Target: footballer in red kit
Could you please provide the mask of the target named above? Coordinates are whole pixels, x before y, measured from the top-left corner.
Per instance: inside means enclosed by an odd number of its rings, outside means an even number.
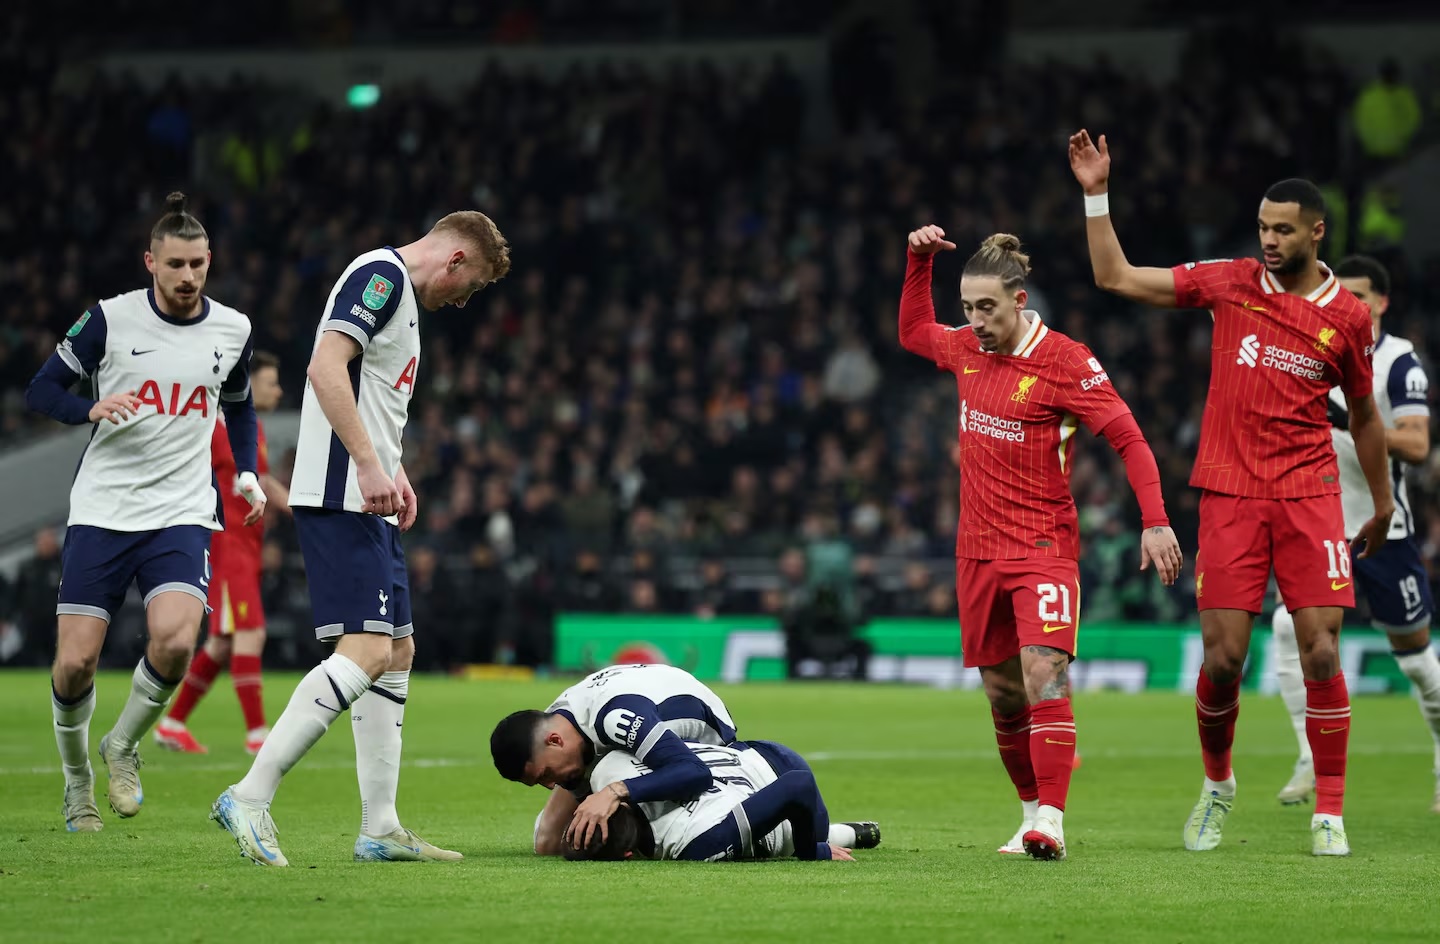
[[[1263,260],[1216,260],[1163,268],[1133,267],[1124,256],[1108,212],[1109,152],[1104,135],[1095,144],[1083,129],[1069,140],[1069,163],[1086,196],[1087,236],[1096,283],[1114,294],[1157,307],[1209,309],[1213,320],[1211,374],[1192,485],[1202,490],[1195,589],[1206,653],[1197,682],[1196,711],[1205,776],[1201,795],[1184,827],[1184,845],[1195,852],[1217,848],[1236,793],[1231,757],[1242,672],[1255,614],[1260,613],[1270,570],[1274,570],[1282,598],[1294,616],[1307,692],[1307,731],[1315,759],[1316,809],[1311,828],[1314,855],[1349,855],[1349,844],[1342,817],[1350,706],[1337,651],[1343,609],[1355,605],[1351,566],[1340,497],[1340,479],[1328,417],[1329,390],[1338,386],[1346,398],[1355,448],[1372,495],[1375,514],[1355,538],[1362,558],[1383,547],[1394,508],[1382,421],[1372,394],[1374,339],[1368,311],[1317,257],[1325,232],[1325,200],[1314,184],[1297,178],[1278,182],[1265,193],[1256,216]]]
[[[188,717],[228,663],[244,719],[246,751],[256,754],[268,733],[262,699],[261,659],[265,640],[265,619],[261,597],[263,523],[244,526],[246,502],[233,485],[237,479],[236,465],[223,424],[217,423],[212,437],[211,466],[221,498],[225,528],[213,536],[209,561],[211,573],[208,589],[209,638],[191,663],[178,693],[154,731],[157,745],[184,753],[207,753],[187,727]],[[277,358],[264,352],[255,352],[251,362],[251,386],[257,412],[270,412],[278,406],[282,395]],[[273,508],[288,509],[288,489],[269,474],[268,452],[263,426],[257,422],[258,473]]]
[[[1029,262],[1015,236],[992,235],[965,265],[960,293],[969,324],[953,327],[936,323],[931,291],[933,253],[956,248],[938,226],[926,226],[911,233],[899,328],[901,346],[956,376],[959,401],[958,462],[961,478],[956,580],[964,665],[979,667],[991,708],[1001,757],[1022,801],[1022,827],[999,851],[1050,859],[1064,858],[1063,814],[1076,747],[1075,724],[1068,694],[1068,666],[1076,654],[1080,604],[1078,515],[1069,485],[1074,438],[1081,424],[1107,439],[1123,459],[1142,511],[1141,569],[1153,564],[1167,585],[1177,577],[1183,560],[1166,515],[1155,460],[1131,413],[1089,348],[1047,327],[1036,312],[1024,309]]]

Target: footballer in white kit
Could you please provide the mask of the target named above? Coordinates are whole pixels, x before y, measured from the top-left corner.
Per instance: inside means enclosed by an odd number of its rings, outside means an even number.
[[[1395,507],[1386,544],[1369,558],[1352,560],[1342,549],[1336,556],[1332,578],[1339,583],[1353,579],[1368,607],[1373,626],[1387,634],[1398,665],[1413,684],[1434,744],[1435,791],[1431,809],[1440,814],[1440,663],[1430,645],[1430,629],[1434,608],[1427,571],[1416,543],[1417,523],[1407,491],[1403,464],[1423,462],[1429,453],[1429,381],[1410,341],[1385,333],[1380,324],[1389,302],[1389,276],[1383,265],[1368,257],[1352,255],[1334,269],[1342,284],[1370,307],[1376,340],[1374,352],[1375,402],[1385,425]],[[1281,603],[1272,617],[1278,682],[1300,744],[1300,755],[1290,781],[1277,796],[1286,805],[1308,802],[1316,784],[1305,724],[1305,694],[1293,618]],[[1373,512],[1367,482],[1356,454],[1343,393],[1337,388],[1330,392],[1332,435],[1339,467],[1346,540],[1352,541]]]
[[[403,722],[414,646],[406,562],[400,536],[417,520],[417,499],[401,465],[403,432],[421,364],[420,311],[463,306],[471,295],[509,271],[509,249],[494,222],[477,211],[461,211],[442,218],[425,236],[407,245],[364,252],[346,267],[331,290],[317,328],[304,396],[289,501],[304,559],[316,637],[336,642],[335,652],[303,678],[243,779],[217,797],[210,815],[235,838],[243,856],[260,865],[288,865],[278,846],[269,807],[282,778],[343,712],[351,712],[362,807],[361,830],[353,848],[356,861],[458,860],[462,855],[432,846],[401,825],[395,806]]]
[[[662,664],[632,664],[602,668],[564,691],[545,711],[526,710],[513,713],[498,723],[491,736],[492,758],[501,777],[530,786],[541,785],[552,791],[536,823],[535,850],[539,854],[560,854],[567,848],[583,848],[622,803],[687,803],[716,784],[714,772],[686,743],[716,746],[736,745],[736,725],[718,694],[685,670]],[[619,775],[596,784],[596,768],[624,773],[624,767],[597,768],[597,763],[615,753],[630,757],[647,771],[643,780]],[[879,842],[879,830],[872,824],[847,824],[872,845]]]
[[[137,815],[143,802],[136,745],[158,718],[188,665],[205,611],[211,532],[224,527],[210,463],[210,441],[222,408],[239,476],[225,488],[238,488],[252,506],[246,524],[257,522],[265,507],[257,476],[257,422],[249,385],[251,325],[247,316],[202,294],[211,258],[205,229],[185,208],[185,196],[171,193],[166,213],[154,226],[145,262],[153,277],[151,287],[104,299],[82,314],[29,385],[25,399],[31,407],[69,425],[95,424],[74,476],[57,606],[57,654],[51,683],[55,731],[66,779],[64,813],[68,831],[93,832],[104,826],[93,798],[93,775],[88,759],[88,725],[94,709],[94,673],[108,625],[134,582],[145,604],[149,642],[132,678],[132,693],[114,728],[100,742],[99,751],[109,770],[108,800],[122,818]],[[91,383],[88,397],[68,390],[81,377]]]
[[[809,765],[796,753],[781,743],[754,741],[722,746],[688,743],[685,747],[712,772],[713,784],[690,801],[633,801],[620,807],[608,822],[608,833],[603,840],[565,854],[571,859],[622,859],[637,856],[660,860],[718,861],[794,857],[807,860],[851,859],[846,844],[832,838],[829,815]],[[591,786],[597,791],[618,780],[642,785],[654,772],[635,756],[618,751],[609,753],[597,763],[591,775]]]

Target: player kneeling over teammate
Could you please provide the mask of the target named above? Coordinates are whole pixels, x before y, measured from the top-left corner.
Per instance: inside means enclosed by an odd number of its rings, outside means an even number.
[[[1075,719],[1067,693],[1069,665],[1076,653],[1079,619],[1078,516],[1069,485],[1074,437],[1081,423],[1106,438],[1122,458],[1142,511],[1141,570],[1154,563],[1164,584],[1174,583],[1183,559],[1167,520],[1156,462],[1132,415],[1089,348],[1045,326],[1036,312],[1024,309],[1029,262],[1015,236],[1000,234],[986,239],[964,267],[960,290],[969,325],[950,327],[936,323],[930,285],[934,253],[957,248],[932,224],[910,233],[907,273],[900,308],[899,338],[902,346],[956,375],[960,403],[959,456],[962,483],[957,541],[957,590],[964,665],[979,667],[991,708],[1001,757],[1022,802],[1022,825],[1000,853],[1027,853],[1042,860],[1065,858],[1062,818],[1076,751]]]
[[[1388,541],[1374,556],[1353,561],[1354,582],[1367,601],[1373,625],[1387,634],[1396,663],[1412,684],[1434,745],[1435,790],[1431,810],[1440,814],[1440,662],[1431,646],[1430,629],[1434,608],[1428,577],[1415,537],[1416,522],[1399,463],[1423,463],[1430,450],[1428,378],[1409,341],[1383,332],[1380,322],[1389,304],[1389,275],[1383,266],[1371,257],[1355,256],[1342,260],[1334,270],[1342,286],[1370,310],[1376,347],[1372,362],[1376,376],[1375,402],[1384,424],[1387,450],[1392,459],[1395,511],[1389,523]],[[1277,796],[1283,805],[1308,802],[1316,790],[1314,758],[1307,733],[1307,695],[1293,616],[1282,603],[1276,608],[1272,620],[1280,691],[1292,721],[1301,752],[1293,776]],[[1346,540],[1353,545],[1370,514],[1370,494],[1350,430],[1350,416],[1342,388],[1330,389],[1331,432],[1338,462]]]
[[[491,736],[492,759],[501,777],[530,786],[540,785],[552,791],[535,824],[535,853],[553,856],[575,846],[564,838],[601,828],[622,802],[688,802],[713,785],[712,770],[686,746],[686,742],[718,746],[736,743],[736,728],[728,709],[718,695],[688,672],[668,665],[637,665],[607,666],[562,692],[546,711],[526,710],[513,713],[498,723]],[[630,755],[652,772],[644,781],[612,779],[591,790],[591,774],[597,762],[613,752]],[[836,841],[873,845],[879,842],[879,829],[874,823],[837,824]]]
[[[240,492],[233,450],[229,446],[227,425],[217,422],[212,443],[212,462],[216,483],[236,483],[223,492],[226,529],[213,535],[211,553],[212,572],[208,595],[210,629],[208,639],[194,659],[169,710],[156,727],[154,737],[159,747],[186,753],[208,753],[186,727],[188,716],[208,691],[220,671],[229,665],[246,727],[244,746],[249,755],[257,753],[267,733],[262,697],[261,660],[266,637],[264,613],[260,591],[264,529],[261,521],[247,528],[243,523],[249,508]],[[251,366],[251,383],[256,412],[269,413],[278,407],[281,397],[278,359],[265,352],[255,352]],[[271,508],[288,511],[288,489],[269,474],[264,428],[257,423],[258,474]]]
[[[92,435],[76,471],[63,550],[55,661],[52,679],[54,730],[66,781],[63,811],[69,832],[96,832],[104,826],[94,800],[92,770],[87,756],[89,723],[95,706],[94,677],[108,626],[133,581],[143,596],[149,642],[132,678],[132,691],[114,727],[100,741],[99,752],[108,769],[109,806],[123,818],[137,815],[143,802],[137,745],[161,714],[190,661],[206,603],[211,530],[220,530],[215,489],[211,486],[210,447],[217,406],[225,412],[249,526],[262,516],[266,502],[256,475],[256,420],[248,373],[252,341],[248,317],[203,295],[211,255],[205,229],[186,209],[183,193],[167,197],[167,212],[154,226],[145,260],[153,285],[99,302],[81,315],[31,382],[26,405],[68,425],[93,424]],[[67,388],[83,377],[91,378],[98,400],[72,393]]]
[[[572,838],[564,857],[574,860],[621,860],[635,857],[662,860],[718,861],[781,858],[854,861],[844,844],[824,839],[832,834],[828,813],[809,765],[795,751],[775,742],[753,741],[724,746],[684,744],[713,774],[713,783],[691,801],[623,802],[598,829]],[[616,781],[642,786],[654,773],[636,757],[617,751],[606,755],[594,768],[589,783],[598,794]]]

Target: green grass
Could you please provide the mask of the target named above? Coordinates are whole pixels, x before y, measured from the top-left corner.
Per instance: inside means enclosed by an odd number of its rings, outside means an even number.
[[[979,694],[896,687],[750,685],[722,690],[743,735],[781,740],[811,757],[835,818],[878,818],[885,843],[846,863],[567,863],[530,856],[530,833],[544,793],[500,781],[489,762],[486,740],[492,723],[513,708],[543,706],[564,684],[415,679],[412,683],[399,807],[407,826],[468,857],[462,864],[354,864],[349,859],[359,817],[351,735],[342,721],[286,779],[273,809],[290,869],[266,870],[242,861],[231,838],[206,820],[210,801],[247,768],[234,698],[223,681],[193,718],[193,730],[213,753],[199,758],[144,749],[145,812],[124,822],[103,808],[107,828],[98,835],[67,835],[59,814],[61,791],[44,673],[7,673],[0,683],[0,941],[218,941],[690,941],[1260,941],[1435,941],[1440,818],[1431,814],[1430,744],[1411,700],[1377,696],[1356,701],[1347,823],[1356,855],[1344,861],[1309,856],[1309,808],[1283,809],[1272,799],[1294,760],[1291,733],[1278,700],[1246,696],[1236,754],[1241,793],[1220,851],[1184,853],[1179,834],[1201,780],[1191,699],[1178,695],[1081,694],[1076,707],[1085,765],[1075,775],[1066,822],[1070,861],[1045,863],[997,857],[993,849],[1013,833],[1019,808],[994,750],[989,714]],[[102,677],[92,743],[111,725],[129,685],[126,676]],[[278,714],[296,679],[267,677],[268,709]]]

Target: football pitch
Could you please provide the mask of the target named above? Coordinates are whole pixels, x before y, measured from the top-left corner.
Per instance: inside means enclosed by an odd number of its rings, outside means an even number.
[[[1355,700],[1347,823],[1354,856],[1319,860],[1309,854],[1310,807],[1283,808],[1273,799],[1294,762],[1291,732],[1278,699],[1245,696],[1236,751],[1239,797],[1220,850],[1196,855],[1181,849],[1181,826],[1201,786],[1193,700],[1185,695],[1081,693],[1075,705],[1084,765],[1075,773],[1066,822],[1069,861],[1044,863],[994,853],[1018,824],[1018,804],[996,754],[988,711],[979,693],[885,686],[751,684],[721,689],[744,736],[781,740],[810,757],[833,818],[880,820],[884,843],[849,863],[573,863],[538,859],[530,853],[531,828],[545,792],[501,781],[488,758],[488,734],[496,719],[516,708],[545,706],[567,680],[517,683],[416,677],[411,684],[399,802],[402,820],[426,839],[466,854],[463,863],[356,864],[349,858],[360,820],[351,735],[342,719],[283,783],[273,811],[289,869],[262,869],[241,859],[232,838],[206,819],[211,801],[246,770],[238,709],[224,676],[191,720],[209,756],[179,756],[142,745],[145,806],[138,818],[120,821],[105,804],[103,767],[95,760],[104,832],[67,835],[59,813],[62,791],[44,672],[10,672],[0,682],[0,939],[6,942],[419,941],[1054,941],[1058,942],[1433,941],[1437,939],[1440,818],[1428,812],[1433,786],[1430,745],[1411,699],[1379,696]],[[101,676],[91,749],[112,722],[129,687],[128,673]],[[268,675],[265,698],[276,717],[298,677]]]

